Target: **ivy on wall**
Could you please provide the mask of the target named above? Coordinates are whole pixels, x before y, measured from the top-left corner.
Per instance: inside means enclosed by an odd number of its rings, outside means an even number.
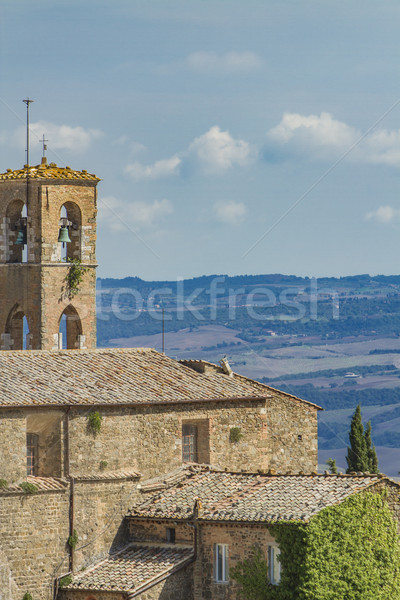
[[[71,264],[70,265],[65,279],[67,283],[67,292],[70,299],[74,297],[79,291],[81,282],[82,282],[84,275],[89,269],[83,266],[80,259],[74,258],[67,258],[67,262]]]
[[[309,524],[301,524],[293,522],[276,524],[270,529],[281,549],[280,559],[282,565],[281,582],[277,587],[264,582],[267,568],[265,557],[260,550],[255,549],[251,558],[238,564],[231,572],[231,577],[239,584],[241,597],[250,600],[385,600],[400,600],[400,549],[396,522],[383,494],[366,493],[354,495],[339,505],[328,507],[312,518]]]

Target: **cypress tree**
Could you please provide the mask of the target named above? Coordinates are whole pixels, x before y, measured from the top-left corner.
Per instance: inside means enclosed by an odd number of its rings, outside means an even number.
[[[361,417],[361,408],[359,403],[351,420],[351,424],[349,436],[350,445],[348,448],[348,453],[346,459],[348,465],[347,474],[354,471],[359,472],[363,472],[368,470],[368,456],[366,444],[366,440],[364,434],[364,429]]]
[[[352,418],[349,436],[350,444],[348,448],[348,453],[346,459],[348,466],[347,473],[354,472],[363,472],[378,473],[378,461],[375,448],[372,444],[371,433],[371,423],[368,422],[365,432],[362,422],[360,405],[358,405]]]

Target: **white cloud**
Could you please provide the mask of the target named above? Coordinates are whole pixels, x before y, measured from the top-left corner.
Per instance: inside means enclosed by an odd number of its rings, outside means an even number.
[[[400,130],[389,131],[385,130],[377,130],[367,137],[365,146],[369,154],[370,162],[400,167]]]
[[[354,127],[336,119],[329,113],[323,112],[319,115],[303,115],[295,113],[285,113],[277,126],[269,130],[267,136],[269,144],[269,154],[273,155],[271,151],[271,144],[280,149],[284,148],[288,151],[322,160],[337,159],[351,149],[347,158],[357,163],[372,164],[383,164],[391,166],[400,166],[400,130],[389,131],[382,129],[375,130],[363,136],[362,132]]]
[[[319,115],[312,115],[306,116],[294,113],[285,113],[280,123],[268,132],[268,138],[282,144],[286,144],[292,142],[300,143],[304,147],[312,148],[313,147],[344,150],[351,146],[358,138],[360,134],[357,130],[340,121],[336,120],[328,113],[323,112]]]
[[[124,202],[113,196],[99,197],[99,220],[105,223],[114,231],[121,231],[130,226],[136,229],[140,229],[153,227],[166,216],[173,213],[173,207],[170,201],[166,199],[156,200],[152,202],[137,201],[131,202]]]
[[[170,158],[157,161],[151,165],[144,165],[138,162],[135,162],[125,167],[125,172],[136,180],[147,179],[155,179],[177,175],[179,172],[179,168],[182,160],[176,156]]]
[[[136,180],[153,180],[178,175],[184,166],[198,167],[207,174],[214,174],[223,172],[235,166],[245,166],[249,161],[251,153],[250,145],[246,141],[233,138],[228,131],[223,131],[217,126],[213,126],[204,134],[194,139],[186,150],[167,159],[162,159],[149,165],[145,165],[137,161],[125,166],[125,172]]]
[[[388,205],[384,206],[381,206],[377,209],[366,214],[365,218],[368,220],[377,221],[377,222],[385,224],[396,221],[400,221],[400,209],[396,209]]]
[[[262,67],[263,63],[262,59],[257,54],[248,51],[244,52],[229,52],[222,54],[218,54],[214,52],[200,51],[189,55],[186,60],[186,65],[193,70],[208,73],[234,73],[254,71]]]
[[[243,203],[232,201],[226,202],[218,202],[214,204],[214,211],[217,219],[222,222],[228,224],[235,225],[239,223],[244,219],[247,212],[247,208]]]
[[[87,151],[93,142],[103,136],[103,132],[97,129],[86,129],[80,126],[73,127],[68,125],[58,125],[45,121],[40,121],[30,124],[30,135],[32,144],[40,142],[44,133],[47,143],[49,149],[58,150],[63,149],[68,150],[72,150],[77,153]],[[17,146],[20,147],[25,145],[26,130],[22,127],[19,127],[13,136]]]
[[[250,147],[248,143],[243,140],[233,138],[228,131],[223,131],[217,126],[212,126],[208,132],[194,139],[189,147],[188,154],[196,159],[204,169],[206,173],[217,173],[231,168],[234,166],[243,166],[247,164],[250,156]]]

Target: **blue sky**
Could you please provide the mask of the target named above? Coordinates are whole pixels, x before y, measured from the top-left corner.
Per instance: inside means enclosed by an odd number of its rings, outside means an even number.
[[[100,277],[136,275],[146,279],[172,279],[216,273],[232,274],[277,272],[314,276],[399,272],[400,224],[400,80],[398,74],[400,39],[398,32],[400,7],[397,1],[257,0],[102,0],[56,1],[2,0],[0,24],[0,171],[21,167],[24,161],[25,96],[31,97],[31,164],[40,163],[42,134],[47,135],[49,161],[96,173],[103,180],[99,185],[99,218],[98,255]]]

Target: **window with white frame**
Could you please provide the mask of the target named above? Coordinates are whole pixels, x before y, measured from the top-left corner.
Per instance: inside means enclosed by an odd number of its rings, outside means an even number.
[[[228,552],[228,544],[215,544],[214,549],[214,578],[217,583],[225,583],[229,581],[229,575]]]
[[[281,564],[279,558],[280,554],[280,550],[278,546],[274,545],[268,545],[268,576],[269,580],[272,585],[276,585],[280,583],[281,575]]]

